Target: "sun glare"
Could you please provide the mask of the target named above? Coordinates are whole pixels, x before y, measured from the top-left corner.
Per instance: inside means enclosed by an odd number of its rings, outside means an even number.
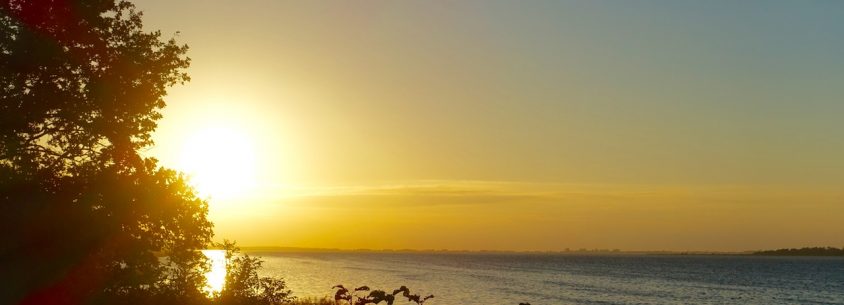
[[[236,129],[223,127],[213,127],[200,130],[187,139],[183,146],[180,167],[183,171],[189,175],[191,183],[197,190],[201,196],[224,200],[233,198],[243,194],[254,187],[256,178],[256,151],[249,135]]]
[[[226,272],[226,264],[225,251],[221,250],[203,250],[202,252],[210,262],[210,269],[205,275],[207,285],[204,289],[206,293],[211,294],[220,292],[223,288],[225,284]]]

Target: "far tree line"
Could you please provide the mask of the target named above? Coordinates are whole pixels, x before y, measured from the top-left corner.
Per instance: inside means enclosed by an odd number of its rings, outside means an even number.
[[[771,250],[758,251],[753,253],[754,255],[771,256],[844,256],[844,247],[840,248],[830,247],[806,247],[802,248],[785,248],[781,249]]]

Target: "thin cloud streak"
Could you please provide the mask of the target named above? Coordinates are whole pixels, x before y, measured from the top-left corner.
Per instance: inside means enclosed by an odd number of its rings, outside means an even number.
[[[376,198],[380,201],[401,202],[425,205],[472,204],[485,204],[505,202],[538,203],[556,203],[560,204],[598,200],[636,204],[645,201],[653,203],[670,201],[677,205],[694,204],[746,203],[800,201],[807,204],[839,201],[844,203],[844,191],[831,187],[810,187],[783,189],[776,186],[744,186],[726,185],[705,187],[684,185],[612,185],[541,183],[502,181],[451,180],[423,180],[411,182],[368,185],[319,187],[291,187],[277,188],[272,196],[264,198],[265,202],[336,202],[345,198],[357,202],[364,198]]]

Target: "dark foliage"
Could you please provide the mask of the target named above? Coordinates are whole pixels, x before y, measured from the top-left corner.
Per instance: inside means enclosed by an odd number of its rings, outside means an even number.
[[[434,298],[434,296],[430,295],[423,297],[417,294],[411,294],[409,289],[404,285],[390,293],[380,290],[372,290],[367,286],[363,286],[350,290],[341,285],[336,285],[331,289],[336,289],[335,296],[335,303],[338,304],[361,305],[372,304],[377,304],[384,302],[388,305],[392,305],[395,301],[397,296],[401,296],[407,299],[407,301],[422,305],[428,300]],[[364,291],[369,291],[369,294],[357,294],[357,292],[362,292]]]
[[[252,257],[246,254],[241,254],[239,248],[232,242],[226,240],[217,246],[226,251],[226,283],[222,291],[213,297],[213,301],[223,304],[241,305],[272,305],[287,304],[295,300],[291,291],[287,288],[284,280],[270,277],[259,277],[258,272],[263,262],[258,258]]]
[[[430,295],[423,297],[417,294],[410,294],[410,293],[409,289],[405,286],[401,286],[401,287],[393,292],[393,295],[395,295],[399,292],[402,292],[402,295],[410,301],[414,302],[418,304],[423,304],[429,299],[435,298],[433,297],[435,296],[431,295]]]
[[[33,174],[41,170],[55,174],[80,175],[109,165],[132,169],[143,166],[143,160],[136,154],[137,150],[152,144],[151,134],[161,116],[160,111],[165,105],[163,98],[167,87],[190,80],[183,70],[189,66],[189,59],[184,56],[188,48],[172,40],[162,41],[160,32],[143,32],[140,13],[129,2],[108,0],[27,0],[4,0],[0,5],[0,76],[3,84],[0,89],[0,160],[19,171]]]
[[[160,32],[147,32],[142,29],[141,16],[129,2],[109,0],[3,0],[0,4],[0,174],[0,266],[4,283],[0,287],[0,304],[130,304],[134,303],[185,304],[204,299],[203,257],[196,249],[204,248],[210,241],[213,229],[207,218],[207,203],[199,199],[180,174],[159,167],[154,159],[144,158],[137,151],[152,144],[151,135],[165,105],[163,99],[168,87],[189,80],[184,71],[188,66],[187,47],[161,38]]]
[[[776,256],[844,256],[844,248],[839,249],[834,247],[806,247],[804,248],[796,248],[786,249],[770,250],[754,252],[753,255]]]

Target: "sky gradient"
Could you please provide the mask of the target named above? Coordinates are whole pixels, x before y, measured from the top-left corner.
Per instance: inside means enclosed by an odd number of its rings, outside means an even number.
[[[191,46],[191,83],[171,89],[151,154],[168,166],[185,169],[185,142],[202,130],[230,127],[248,135],[256,185],[246,194],[210,201],[218,238],[237,239],[243,246],[270,245],[298,247],[535,250],[614,248],[630,250],[745,250],[786,247],[844,245],[844,111],[844,3],[836,1],[369,1],[348,2],[136,0],[148,29],[157,29]]]

